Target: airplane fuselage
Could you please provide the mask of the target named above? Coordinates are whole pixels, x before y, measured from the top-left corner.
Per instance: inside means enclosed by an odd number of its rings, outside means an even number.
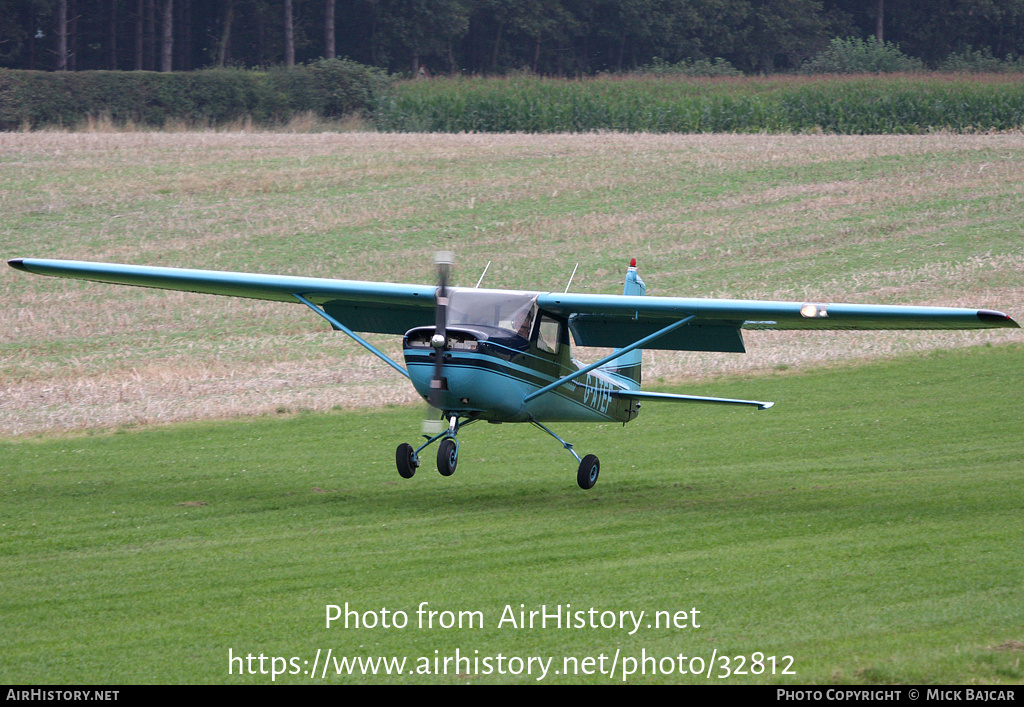
[[[406,334],[403,344],[406,367],[416,391],[433,405],[448,413],[495,422],[617,421],[626,422],[637,416],[638,406],[633,399],[610,395],[614,391],[629,390],[628,383],[613,374],[597,369],[546,394],[530,401],[524,400],[528,395],[580,369],[571,357],[565,327],[559,327],[556,344],[538,343],[538,330],[530,338],[501,328],[483,326],[447,328],[448,345],[440,352],[431,347],[430,341],[434,327],[417,327]],[[444,356],[440,391],[431,391],[431,382],[436,376],[438,355]]]

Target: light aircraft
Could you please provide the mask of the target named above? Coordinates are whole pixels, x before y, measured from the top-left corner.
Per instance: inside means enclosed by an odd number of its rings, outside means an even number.
[[[458,431],[476,421],[531,423],[561,443],[578,461],[577,482],[582,489],[593,488],[600,471],[599,458],[591,453],[583,457],[544,423],[579,421],[631,421],[646,401],[703,403],[770,408],[772,402],[667,394],[641,390],[641,349],[744,352],[743,329],[964,329],[1020,326],[1002,312],[961,308],[686,298],[648,296],[633,259],[627,269],[622,295],[562,293],[480,289],[450,286],[451,254],[437,254],[438,283],[434,285],[399,284],[58,260],[20,258],[7,261],[11,267],[31,273],[120,284],[303,304],[407,378],[422,397],[439,412],[439,427],[422,435],[427,440],[417,448],[405,442],[396,449],[396,465],[401,477],[411,478],[421,463],[421,452],[438,441],[437,468],[445,477],[455,472],[459,450]],[[403,335],[404,367],[364,339],[359,332]],[[577,346],[613,348],[612,353],[586,366],[571,358],[570,333]]]

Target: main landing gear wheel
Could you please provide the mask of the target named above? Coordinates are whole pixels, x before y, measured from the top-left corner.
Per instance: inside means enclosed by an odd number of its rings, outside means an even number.
[[[455,472],[457,464],[457,455],[458,449],[456,441],[451,438],[446,438],[440,443],[437,455],[437,468],[441,475],[446,476],[450,476]]]
[[[396,450],[396,464],[399,474],[404,478],[411,478],[414,476],[418,463],[416,458],[415,451],[411,444],[407,443],[401,443]]]
[[[597,456],[591,454],[585,456],[581,462],[578,470],[577,481],[580,488],[585,489],[590,489],[595,485],[599,475],[600,464]]]

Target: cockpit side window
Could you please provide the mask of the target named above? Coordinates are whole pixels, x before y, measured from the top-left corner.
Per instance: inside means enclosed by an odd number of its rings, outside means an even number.
[[[560,343],[560,330],[561,326],[560,322],[545,315],[541,315],[538,327],[537,344],[539,350],[553,354],[558,354]]]

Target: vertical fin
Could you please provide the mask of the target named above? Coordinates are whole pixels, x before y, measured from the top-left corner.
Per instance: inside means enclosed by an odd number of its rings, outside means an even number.
[[[604,370],[617,376],[626,379],[634,384],[632,387],[639,388],[641,383],[641,376],[642,350],[638,348],[610,362]],[[634,257],[631,261],[626,273],[623,292],[624,296],[642,296],[646,294],[646,287],[644,282],[637,273],[636,261]]]

